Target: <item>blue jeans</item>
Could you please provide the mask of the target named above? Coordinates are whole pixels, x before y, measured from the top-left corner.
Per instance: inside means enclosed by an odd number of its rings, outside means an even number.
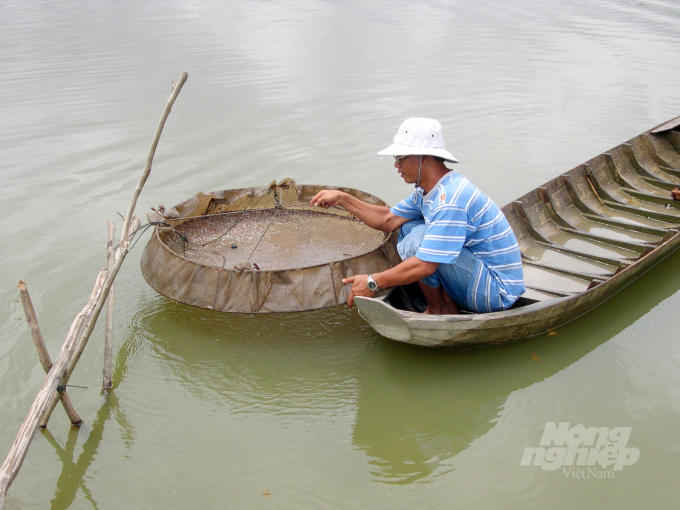
[[[466,248],[462,248],[459,256],[453,264],[440,264],[433,274],[421,280],[426,286],[437,287],[443,286],[446,291],[456,303],[466,308],[470,308],[467,303],[467,291],[477,263],[482,261]],[[405,260],[415,255],[421,244],[427,230],[427,226],[423,219],[409,221],[402,226],[398,238],[397,250],[401,258]]]

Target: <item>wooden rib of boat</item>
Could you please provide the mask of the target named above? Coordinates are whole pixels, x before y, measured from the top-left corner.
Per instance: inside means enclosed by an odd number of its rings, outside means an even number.
[[[422,297],[416,284],[387,290],[373,298],[358,297],[355,301],[361,315],[378,333],[393,340],[425,346],[453,349],[468,349],[503,344],[538,335],[571,321],[593,309],[629,284],[680,246],[680,201],[672,198],[670,191],[680,186],[680,116],[622,144],[557,177],[502,208],[517,238],[522,253],[526,292],[511,309],[495,313],[434,316],[419,313]]]

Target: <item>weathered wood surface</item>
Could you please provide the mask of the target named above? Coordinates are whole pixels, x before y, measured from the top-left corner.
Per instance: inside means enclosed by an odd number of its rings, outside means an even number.
[[[112,285],[128,252],[131,236],[139,226],[139,217],[133,214],[141,190],[150,173],[154,154],[164,125],[176,98],[187,79],[187,73],[183,73],[173,90],[165,106],[154,136],[144,170],[130,201],[121,233],[121,242],[115,253],[115,263],[111,272],[103,268],[97,277],[91,296],[85,306],[76,317],[58,356],[43,383],[0,469],[0,510],[4,505],[5,497],[8,489],[18,473],[27,453],[32,440],[40,424],[46,424],[59,399],[57,387],[66,385],[81,355],[94,328]]]
[[[51,403],[53,395],[57,394],[57,386],[59,386],[64,375],[70,358],[73,354],[79,334],[92,314],[99,296],[101,296],[106,278],[107,272],[104,268],[98,275],[92,293],[85,306],[76,317],[72,324],[69,332],[60,352],[41,387],[27,415],[22,424],[5,460],[0,468],[0,509],[4,503],[5,494],[19,470],[27,453],[28,449],[38,427]]]
[[[25,282],[20,281],[18,285],[20,293],[20,297],[28,325],[36,348],[38,352],[39,358],[45,372],[49,373],[53,365],[42,336],[35,311]],[[75,410],[75,409],[66,390],[60,393],[60,399],[65,410],[72,424],[79,425],[83,422]]]
[[[113,346],[113,324],[115,285],[112,285],[107,300],[107,310],[105,336],[104,363],[103,370],[103,382],[102,384],[103,390],[108,391],[112,386],[111,376],[112,370]],[[108,272],[113,271],[114,261],[114,251],[115,223],[112,221],[108,221],[107,261]]]
[[[669,190],[680,184],[680,125],[675,120],[667,122],[663,130],[651,130],[596,157],[530,192],[502,208],[518,240],[525,269],[537,269],[545,278],[527,279],[527,293],[518,306],[502,312],[448,316],[427,316],[408,309],[396,291],[373,298],[355,298],[359,311],[366,321],[383,336],[407,343],[452,349],[467,349],[503,344],[538,335],[580,317],[615,294],[680,247],[680,202],[671,199]],[[550,275],[565,276],[582,283],[580,289],[561,288]],[[586,262],[598,272],[580,269]]]

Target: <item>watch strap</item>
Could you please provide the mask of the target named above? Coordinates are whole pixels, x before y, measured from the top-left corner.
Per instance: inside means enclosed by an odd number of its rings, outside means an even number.
[[[368,275],[367,280],[367,287],[373,292],[377,292],[378,288],[378,286],[371,274],[371,275]]]

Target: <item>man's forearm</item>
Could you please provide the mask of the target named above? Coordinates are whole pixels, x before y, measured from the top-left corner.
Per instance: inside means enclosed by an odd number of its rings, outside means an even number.
[[[380,273],[375,273],[372,276],[380,289],[402,285],[405,285],[419,281],[435,272],[440,264],[436,263],[423,261],[414,256],[391,268]]]
[[[377,230],[388,231],[392,231],[400,225],[397,225],[392,228],[388,221],[391,216],[389,208],[368,204],[349,194],[343,193],[338,201],[338,205],[350,212],[367,225]]]

